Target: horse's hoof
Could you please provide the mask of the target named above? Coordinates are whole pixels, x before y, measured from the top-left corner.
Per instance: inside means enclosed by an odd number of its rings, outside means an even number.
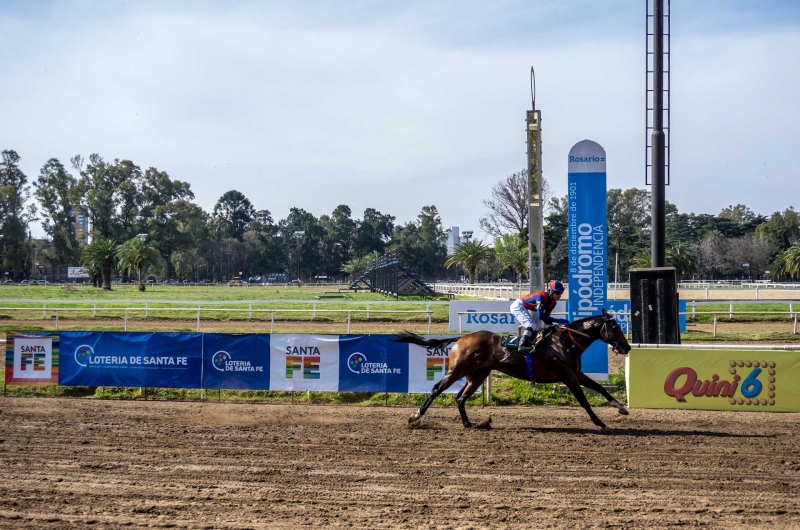
[[[612,430],[609,427],[604,424],[600,425],[599,426],[602,433],[608,433]]]
[[[624,407],[620,407],[618,410],[619,414],[624,415],[629,415],[629,411]]]
[[[473,427],[473,424],[470,422],[464,422],[463,425],[465,429],[469,429]]]
[[[416,414],[409,417],[408,422],[409,424],[418,423],[420,419],[420,417]]]

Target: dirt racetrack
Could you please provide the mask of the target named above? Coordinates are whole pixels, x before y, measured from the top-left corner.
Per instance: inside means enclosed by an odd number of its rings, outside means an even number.
[[[598,433],[580,408],[470,408],[473,421],[492,416],[494,429],[464,431],[453,408],[432,408],[419,427],[411,430],[405,422],[412,409],[405,408],[126,401],[0,397],[0,528],[236,528],[659,528],[663,527],[748,528],[800,528],[800,434],[797,414],[633,410],[627,418],[606,406],[597,412],[614,430],[609,434]]]

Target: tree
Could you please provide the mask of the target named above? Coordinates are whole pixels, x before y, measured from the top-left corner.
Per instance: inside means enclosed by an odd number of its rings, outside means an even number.
[[[783,253],[784,269],[788,278],[800,278],[800,243],[796,243]]]
[[[509,176],[494,185],[491,192],[491,198],[483,200],[483,204],[489,209],[488,213],[479,219],[479,226],[487,233],[494,237],[498,237],[507,232],[515,233],[527,237],[528,233],[528,212],[530,200],[528,189],[529,184],[528,173],[527,169]],[[542,196],[540,200],[541,207],[546,208],[552,195],[548,182],[542,177]]]
[[[494,252],[495,256],[503,268],[511,268],[515,271],[517,283],[522,283],[522,277],[529,267],[529,250],[523,238],[516,234],[505,234],[494,240]]]
[[[368,270],[377,255],[369,255],[358,257],[354,257],[343,264],[341,270],[349,275],[351,282],[356,280],[356,278]]]
[[[56,267],[61,263],[73,264],[77,262],[80,256],[80,244],[76,236],[75,227],[75,216],[80,208],[80,195],[77,185],[77,179],[67,172],[65,168],[57,158],[51,158],[41,169],[39,177],[34,184],[36,196],[44,214],[42,225],[45,232],[52,238],[52,242],[55,252]]]
[[[82,254],[82,259],[84,266],[90,266],[93,264],[100,269],[102,277],[102,288],[105,290],[111,290],[111,273],[117,259],[117,245],[114,240],[99,238],[88,245],[84,250]]]
[[[452,254],[450,254],[445,262],[445,267],[449,268],[454,265],[460,265],[467,271],[469,278],[469,283],[474,285],[476,269],[479,265],[493,257],[492,249],[479,240],[469,241],[456,245]]]
[[[668,264],[676,269],[677,276],[679,281],[682,277],[690,276],[697,271],[697,259],[693,250],[689,244],[680,242],[674,244],[667,248],[666,253],[666,260]]]
[[[19,167],[20,156],[13,150],[3,150],[0,165],[0,247],[4,268],[10,268],[15,278],[20,271],[29,271],[30,267],[25,242],[29,224],[35,217],[35,207],[25,205],[30,195],[27,177]]]
[[[215,205],[213,212],[213,216],[221,221],[225,231],[225,236],[242,240],[243,235],[249,222],[253,220],[256,212],[250,201],[240,192],[236,190],[231,190],[222,195]]]
[[[130,275],[131,271],[135,270],[137,274],[137,287],[139,291],[143,292],[146,288],[144,281],[144,269],[160,263],[161,259],[157,249],[142,238],[138,237],[134,237],[123,244],[115,251],[119,269],[125,271]]]
[[[437,277],[443,270],[443,263],[447,259],[446,236],[442,226],[438,211],[435,206],[424,206],[418,215],[417,220],[395,228],[390,247],[398,253],[400,258],[414,266],[423,277]]]
[[[357,256],[361,256],[375,252],[383,254],[387,245],[393,236],[395,227],[394,225],[395,217],[387,214],[382,214],[378,211],[372,208],[367,208],[364,212],[362,220],[356,222],[357,225],[352,253]]]

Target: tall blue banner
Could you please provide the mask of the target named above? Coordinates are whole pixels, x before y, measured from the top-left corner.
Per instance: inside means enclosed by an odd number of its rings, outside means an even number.
[[[569,258],[569,295],[568,312],[570,321],[598,315],[607,303],[607,222],[606,153],[600,145],[590,140],[584,140],[574,145],[568,154],[568,228]],[[586,350],[582,358],[582,371],[594,379],[608,379],[608,362],[607,345],[597,342]]]
[[[202,338],[201,333],[105,332],[60,332],[59,385],[179,388],[201,388]]]
[[[264,334],[238,335],[215,333],[204,333],[203,338],[203,387],[209,389],[270,390],[270,335]]]

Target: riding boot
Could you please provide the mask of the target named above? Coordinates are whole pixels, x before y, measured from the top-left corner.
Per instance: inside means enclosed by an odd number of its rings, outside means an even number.
[[[517,349],[518,353],[526,354],[532,352],[534,347],[533,340],[535,331],[529,327],[525,329],[522,335]]]

